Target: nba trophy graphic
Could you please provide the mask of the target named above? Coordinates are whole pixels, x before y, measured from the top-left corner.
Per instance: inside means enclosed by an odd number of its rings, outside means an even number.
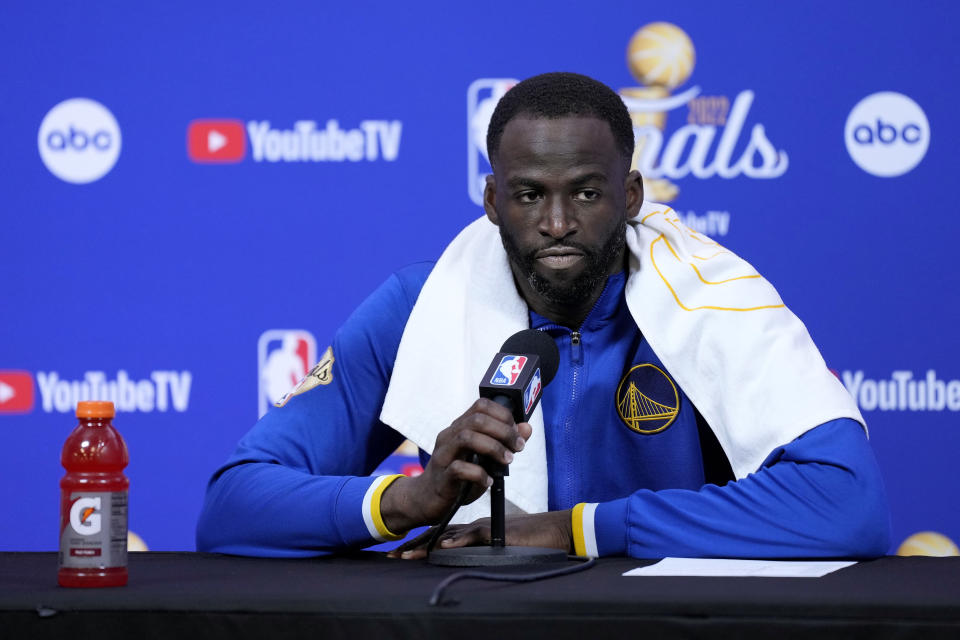
[[[636,138],[636,146],[632,163],[632,169],[640,169],[644,177],[645,199],[663,203],[671,202],[678,196],[679,188],[667,179],[648,177],[649,168],[654,167],[662,144],[667,112],[688,103],[700,93],[699,87],[694,87],[676,95],[670,95],[672,90],[687,81],[694,67],[695,54],[692,42],[686,33],[675,25],[664,22],[654,22],[641,27],[630,40],[627,49],[627,65],[631,73],[644,87],[621,88],[620,94],[631,115]]]

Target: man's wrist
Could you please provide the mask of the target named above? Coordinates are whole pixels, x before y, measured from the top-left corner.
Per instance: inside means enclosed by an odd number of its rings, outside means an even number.
[[[380,496],[379,508],[382,519],[387,529],[397,534],[404,534],[411,529],[422,524],[416,514],[412,512],[413,501],[410,496],[412,495],[411,489],[416,483],[414,478],[404,476],[398,478],[388,486]]]
[[[567,541],[566,550],[568,554],[575,554],[574,532],[572,524],[572,509],[569,509],[558,512],[558,525],[561,529],[563,535]]]
[[[362,507],[363,520],[371,537],[381,542],[403,538],[402,530],[393,530],[385,523],[381,509],[382,498],[385,491],[398,480],[404,478],[404,475],[397,474],[388,476],[377,476],[370,484],[363,498]]]

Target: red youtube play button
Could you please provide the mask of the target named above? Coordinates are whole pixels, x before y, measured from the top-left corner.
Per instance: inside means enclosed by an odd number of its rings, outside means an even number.
[[[201,119],[191,121],[188,126],[187,139],[187,149],[189,158],[194,162],[203,163],[234,163],[239,162],[244,158],[246,149],[246,136],[243,122],[239,120],[207,120]]]
[[[0,371],[0,413],[22,413],[29,412],[34,407],[34,388],[32,375],[25,371]]]

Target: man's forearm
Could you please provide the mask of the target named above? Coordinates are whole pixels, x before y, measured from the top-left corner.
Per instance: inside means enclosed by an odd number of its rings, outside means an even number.
[[[627,498],[597,505],[594,513],[583,510],[590,518],[580,524],[595,541],[594,553],[601,555],[628,555],[647,558],[671,556],[706,557],[862,557],[882,555],[889,545],[889,514],[878,467],[860,426],[850,420],[824,424],[784,447],[782,457],[769,467],[722,487],[708,485],[698,491],[683,490],[639,491]]]
[[[373,544],[379,541],[368,523],[370,492],[383,478],[343,476],[318,476],[275,464],[249,461],[227,469],[209,486],[197,528],[197,548],[201,551],[272,557],[296,557],[322,555],[345,549]]]

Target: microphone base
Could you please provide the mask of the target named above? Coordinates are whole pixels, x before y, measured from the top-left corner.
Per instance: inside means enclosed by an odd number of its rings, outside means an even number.
[[[436,549],[431,552],[427,559],[430,564],[441,566],[469,567],[492,566],[515,566],[567,562],[567,552],[558,549],[534,547],[510,546],[504,547],[466,547],[446,549]]]

